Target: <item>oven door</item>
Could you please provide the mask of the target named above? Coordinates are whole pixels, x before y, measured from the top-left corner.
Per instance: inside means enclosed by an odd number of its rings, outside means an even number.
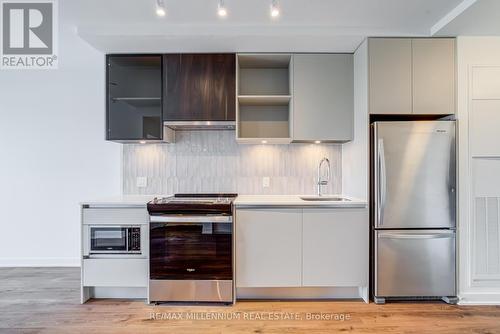
[[[126,253],[128,248],[128,242],[127,227],[112,227],[94,226],[90,226],[90,254]]]
[[[150,229],[150,280],[232,280],[233,275],[232,262],[232,236],[233,228],[231,216],[151,216]]]

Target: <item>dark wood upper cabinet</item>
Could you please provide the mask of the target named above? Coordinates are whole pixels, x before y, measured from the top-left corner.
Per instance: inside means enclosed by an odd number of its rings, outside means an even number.
[[[163,59],[164,71],[164,94],[163,117],[164,121],[235,121],[235,54],[165,54]]]

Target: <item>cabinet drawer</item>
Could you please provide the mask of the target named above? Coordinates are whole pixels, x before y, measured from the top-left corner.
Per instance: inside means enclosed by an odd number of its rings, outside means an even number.
[[[375,295],[382,297],[431,296],[456,296],[455,281],[455,232],[448,230],[417,230],[395,231],[379,231],[375,231]]]
[[[83,262],[83,285],[86,286],[113,287],[146,287],[148,280],[148,259],[85,259]]]
[[[146,208],[85,208],[83,211],[83,224],[91,225],[102,224],[106,225],[111,224],[133,225],[146,224],[149,222],[149,216]]]

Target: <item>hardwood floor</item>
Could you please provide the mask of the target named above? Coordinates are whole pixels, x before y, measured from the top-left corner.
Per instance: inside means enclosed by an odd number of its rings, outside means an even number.
[[[245,301],[237,303],[234,307],[214,306],[167,306],[151,307],[140,301],[112,300],[93,300],[83,305],[79,304],[80,268],[0,268],[0,333],[94,333],[98,334],[117,333],[139,333],[143,334],[166,333],[306,333],[311,334],[341,332],[370,333],[500,333],[500,306],[452,306],[442,303],[392,303],[383,306],[353,301],[286,302]],[[308,314],[323,315],[323,319],[307,319]],[[223,319],[207,320],[207,317],[220,317]],[[334,319],[324,319],[329,316]]]

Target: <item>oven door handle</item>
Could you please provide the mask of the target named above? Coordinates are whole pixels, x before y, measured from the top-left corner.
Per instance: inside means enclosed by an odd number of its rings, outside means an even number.
[[[232,216],[206,216],[202,215],[198,216],[192,215],[153,215],[149,217],[151,223],[195,223],[193,224],[200,223],[232,223]]]

